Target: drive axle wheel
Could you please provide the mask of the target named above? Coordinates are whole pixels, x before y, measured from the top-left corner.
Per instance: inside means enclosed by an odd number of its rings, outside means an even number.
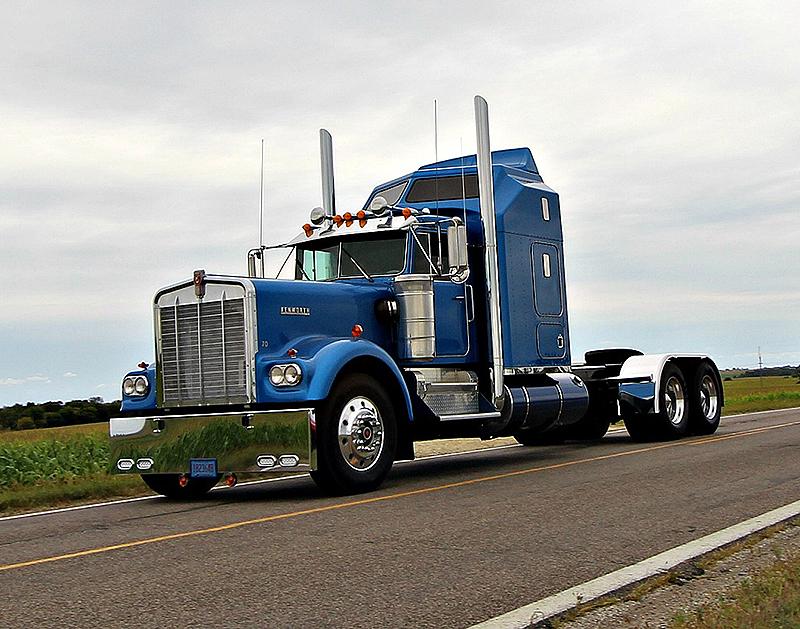
[[[394,410],[388,396],[380,385],[372,377],[362,374],[355,374],[344,377],[337,385],[317,415],[317,469],[310,474],[323,491],[336,494],[357,493],[373,490],[381,484],[393,464],[397,439],[397,430]]]
[[[696,434],[701,435],[713,434],[718,429],[721,413],[721,400],[719,382],[716,372],[708,362],[703,361],[698,367],[693,377],[690,392],[690,413],[689,418],[691,431]]]
[[[183,487],[180,481],[181,475],[177,474],[145,474],[140,476],[144,482],[155,492],[173,500],[191,500],[200,498],[208,493],[217,483],[220,479],[221,475],[216,476],[216,478],[194,478],[188,477]]]
[[[638,413],[628,410],[623,417],[627,430],[634,441],[664,440],[675,439],[685,436],[689,430],[689,420],[691,404],[687,390],[685,379],[680,369],[673,364],[668,363],[664,368],[661,379],[659,412],[655,414]]]

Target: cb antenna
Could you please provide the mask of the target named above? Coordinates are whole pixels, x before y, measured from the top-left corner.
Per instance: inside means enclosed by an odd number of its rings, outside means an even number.
[[[464,225],[466,225],[467,221],[466,194],[465,177],[464,162],[463,135],[460,139],[460,156],[461,173],[462,195],[462,199],[464,218]]]
[[[262,137],[261,142],[261,161],[260,184],[260,206],[259,229],[259,246],[262,250],[264,246],[263,241],[263,220],[264,198],[264,140]]]
[[[438,165],[438,104],[437,99],[434,99],[434,139],[435,161]],[[434,180],[435,184],[435,192],[436,214],[438,217],[439,205],[439,197],[438,174],[438,166],[437,166]]]

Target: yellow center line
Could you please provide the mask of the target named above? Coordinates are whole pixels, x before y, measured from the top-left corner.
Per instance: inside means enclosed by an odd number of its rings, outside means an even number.
[[[675,441],[633,449],[622,452],[601,455],[507,472],[428,487],[339,503],[302,510],[235,522],[208,528],[192,530],[63,554],[10,564],[0,565],[0,572],[53,562],[94,555],[156,543],[231,530],[238,528],[353,507],[377,503],[452,489],[529,474],[629,456],[673,447],[702,445],[759,434],[768,431],[800,424],[800,420],[738,432],[728,435],[713,436],[683,441]]]

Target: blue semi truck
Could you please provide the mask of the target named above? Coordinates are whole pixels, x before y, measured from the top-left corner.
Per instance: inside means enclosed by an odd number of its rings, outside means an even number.
[[[718,427],[723,400],[721,377],[711,357],[703,354],[644,354],[634,349],[612,348],[587,352],[582,363],[572,365],[566,298],[560,197],[544,183],[529,148],[490,151],[487,101],[475,96],[477,154],[431,164],[375,188],[360,211],[338,214],[335,205],[331,135],[321,129],[323,203],[292,241],[248,252],[248,276],[215,275],[196,270],[191,278],[159,290],[154,297],[155,364],[142,363],[122,379],[122,412],[109,422],[114,471],[139,474],[154,491],[175,499],[202,496],[223,478],[231,486],[241,473],[309,472],[320,488],[332,493],[364,492],[379,487],[396,460],[414,459],[414,441],[442,438],[513,436],[524,445],[601,439],[611,423],[622,419],[634,440],[676,439],[691,434],[712,434]],[[284,279],[265,278],[265,252],[285,248]]]

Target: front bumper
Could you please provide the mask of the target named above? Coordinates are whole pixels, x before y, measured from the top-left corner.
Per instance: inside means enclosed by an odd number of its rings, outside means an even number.
[[[111,462],[112,471],[119,473],[168,473],[189,474],[191,459],[214,459],[219,474],[231,472],[281,473],[316,470],[315,414],[312,409],[285,410],[182,415],[176,416],[111,418],[109,423]]]

